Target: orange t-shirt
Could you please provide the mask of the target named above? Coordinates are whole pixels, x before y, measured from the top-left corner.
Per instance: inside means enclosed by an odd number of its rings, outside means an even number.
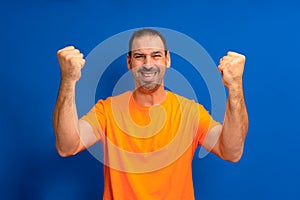
[[[196,149],[198,145],[202,145],[209,129],[218,124],[208,113],[203,106],[169,91],[166,100],[159,105],[148,107],[142,106],[137,103],[132,96],[132,92],[126,92],[122,94],[114,97],[110,97],[105,100],[99,100],[95,106],[82,118],[91,124],[95,133],[99,138],[103,145],[104,159],[104,189],[103,200],[154,200],[158,199],[177,200],[190,200],[194,199],[194,194],[192,178],[192,170],[191,163]]]

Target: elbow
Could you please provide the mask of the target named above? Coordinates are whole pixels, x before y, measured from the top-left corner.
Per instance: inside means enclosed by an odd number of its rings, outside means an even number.
[[[240,151],[233,153],[232,153],[229,155],[223,157],[223,159],[227,161],[232,163],[236,163],[240,161],[242,157],[243,153],[243,150],[240,150]]]
[[[244,150],[244,142],[245,141],[241,140],[240,141],[232,143],[228,143],[224,144],[222,141],[220,144],[220,150],[219,148],[220,157],[224,160],[228,161],[229,162],[236,163],[240,161],[242,157]]]
[[[226,160],[229,162],[234,163],[238,163],[240,160],[242,156],[236,156],[238,157],[233,157],[229,159]]]
[[[79,151],[78,152],[78,148],[67,148],[61,147],[57,142],[56,144],[56,148],[57,152],[59,155],[59,156],[63,157],[63,158],[72,156],[76,155]]]
[[[61,147],[60,149],[57,145],[56,148],[57,152],[59,155],[59,156],[63,157],[63,158],[75,155],[74,153],[69,152],[61,150]]]
[[[243,153],[244,150],[243,145],[238,147],[232,148],[221,148],[220,151],[220,157],[224,160],[228,161],[229,162],[236,163],[240,161],[242,157]]]
[[[61,132],[63,131],[55,130],[56,140],[55,145],[57,153],[62,157],[66,157],[73,156],[80,152],[81,145],[80,144],[80,139],[76,137],[72,137],[72,136],[74,135],[78,135],[77,133],[69,134],[71,137],[69,137],[68,135],[65,131]]]
[[[65,152],[62,151],[57,149],[58,155],[63,158],[67,157],[72,156],[72,154]]]

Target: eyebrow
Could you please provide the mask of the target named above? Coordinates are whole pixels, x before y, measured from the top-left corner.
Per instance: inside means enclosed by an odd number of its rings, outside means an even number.
[[[160,51],[154,51],[149,54],[160,54],[158,53],[162,54],[164,52]],[[134,52],[133,55],[146,55],[144,53],[136,52]]]
[[[136,53],[138,52],[134,53],[133,52],[133,56],[137,56],[138,55],[143,56],[145,54],[141,53]]]
[[[150,53],[152,54],[156,54],[161,53],[161,54],[165,53],[166,56],[168,51],[169,50],[163,50],[163,52],[161,51],[155,51]],[[138,52],[134,52],[134,54],[131,50],[130,52],[129,50],[128,55],[132,56],[130,55],[145,55],[145,54]]]
[[[157,53],[163,54],[163,52],[159,51],[155,51],[150,54],[159,54]]]

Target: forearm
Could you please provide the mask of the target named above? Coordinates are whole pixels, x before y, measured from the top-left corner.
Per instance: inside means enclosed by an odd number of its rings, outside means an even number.
[[[59,92],[56,104],[53,115],[53,121],[54,129],[56,137],[56,147],[58,152],[61,156],[65,156],[72,155],[76,152],[80,143],[79,131],[78,118],[75,101],[75,83],[61,81]]]
[[[243,91],[242,84],[240,84],[236,87],[228,89],[228,98],[226,106],[226,110],[222,128],[222,132],[220,138],[220,150],[224,158],[224,159],[233,161],[234,162],[238,161],[241,157],[243,152],[245,139],[248,129],[248,116],[245,103]]]

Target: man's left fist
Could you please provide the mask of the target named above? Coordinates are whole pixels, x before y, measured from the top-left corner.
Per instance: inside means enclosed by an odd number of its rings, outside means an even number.
[[[234,52],[228,52],[226,56],[222,57],[219,64],[218,69],[223,76],[222,79],[223,83],[227,88],[228,89],[233,89],[242,86],[242,78],[244,69],[245,61],[246,59],[244,55]]]

